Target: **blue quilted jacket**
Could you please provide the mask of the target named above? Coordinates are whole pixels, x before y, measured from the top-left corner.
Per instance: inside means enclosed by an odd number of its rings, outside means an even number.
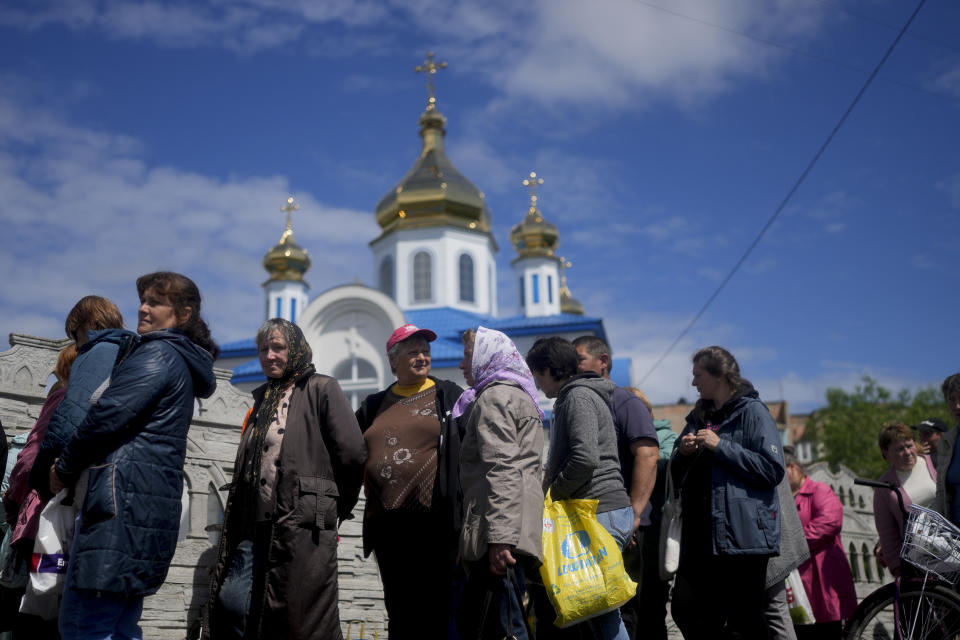
[[[180,330],[170,329],[134,336],[120,353],[109,383],[63,450],[56,464],[56,472],[68,485],[74,483],[82,471],[89,468],[89,479],[73,547],[70,587],[133,595],[154,594],[164,581],[177,544],[187,435],[194,408],[194,397],[208,398],[216,388],[211,355],[188,339]]]

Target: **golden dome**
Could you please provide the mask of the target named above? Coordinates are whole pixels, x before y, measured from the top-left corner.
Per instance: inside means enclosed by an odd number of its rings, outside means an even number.
[[[286,206],[280,209],[287,213],[287,226],[278,243],[271,248],[263,257],[263,266],[270,275],[267,282],[276,281],[303,281],[303,274],[311,267],[311,260],[307,251],[298,245],[295,241],[291,225],[290,213],[299,209],[299,205],[294,204],[293,197],[288,197]]]
[[[436,100],[433,94],[432,75],[437,69],[445,67],[445,63],[434,63],[429,52],[427,62],[416,70],[428,72],[429,97],[427,107],[419,119],[422,150],[410,171],[381,199],[376,208],[376,219],[385,234],[394,230],[444,226],[454,226],[487,233],[492,239],[490,215],[482,192],[456,169],[445,153],[443,142],[446,119],[436,108]]]
[[[567,285],[565,270],[573,265],[561,256],[560,261],[561,272],[560,293],[560,307],[561,313],[566,313],[576,315],[584,315],[584,308],[582,304],[573,297]]]
[[[556,226],[546,221],[537,205],[536,187],[543,183],[543,179],[537,177],[536,172],[531,172],[528,178],[523,180],[523,184],[531,189],[530,205],[527,213],[523,221],[512,227],[510,234],[510,240],[518,255],[514,262],[523,258],[532,257],[544,257],[556,259],[554,252],[558,245],[559,234]]]

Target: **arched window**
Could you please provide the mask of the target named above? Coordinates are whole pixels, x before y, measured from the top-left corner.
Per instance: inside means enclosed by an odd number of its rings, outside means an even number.
[[[208,487],[207,504],[207,524],[206,529],[210,543],[215,547],[219,542],[220,535],[222,527],[224,512],[220,497],[216,487],[211,482]]]
[[[848,488],[848,498],[849,504],[852,508],[856,506],[856,504],[852,488]]]
[[[858,505],[860,509],[864,509],[865,507],[865,502],[863,496],[864,495],[859,495],[858,498]]]
[[[393,260],[391,256],[387,256],[381,261],[379,272],[379,290],[386,295],[392,298],[394,297],[394,275]]]
[[[474,261],[470,255],[465,253],[460,255],[459,260],[459,300],[465,302],[475,302]]]
[[[351,356],[336,365],[333,370],[333,377],[336,378],[355,412],[359,407],[360,401],[368,395],[379,389],[379,382],[376,369],[373,364],[366,360],[355,356]]]
[[[859,555],[852,541],[849,545],[848,554],[850,562],[853,578],[855,582],[860,582]]]
[[[430,254],[425,251],[420,251],[414,255],[413,262],[413,298],[414,302],[424,302],[432,300],[432,262]]]
[[[865,580],[868,582],[872,582],[873,578],[872,573],[872,569],[871,554],[866,543],[863,543],[861,547],[861,553],[863,561]]]

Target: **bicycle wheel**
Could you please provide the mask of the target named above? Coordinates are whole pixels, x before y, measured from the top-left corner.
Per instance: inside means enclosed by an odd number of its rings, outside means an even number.
[[[955,640],[960,638],[960,595],[942,585],[929,585],[921,592],[920,585],[913,583],[902,585],[899,600],[895,601],[895,585],[891,583],[882,587],[863,600],[846,626],[844,637],[848,640]]]

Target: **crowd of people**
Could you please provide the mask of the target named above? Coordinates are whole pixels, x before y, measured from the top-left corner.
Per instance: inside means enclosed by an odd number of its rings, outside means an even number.
[[[341,639],[337,574],[338,531],[364,492],[363,555],[374,556],[382,582],[389,637],[438,639],[667,638],[667,606],[684,638],[837,639],[858,601],[840,537],[844,507],[829,486],[812,480],[792,450],[783,448],[774,420],[729,350],[713,345],[692,356],[692,383],[700,395],[678,436],[669,421],[654,419],[652,406],[640,389],[618,387],[610,380],[611,350],[598,336],[538,338],[524,355],[506,334],[480,326],[464,331],[461,369],[467,388],[431,375],[432,330],[408,324],[395,329],[384,346],[395,382],[364,399],[355,413],[335,378],[317,373],[311,349],[298,325],[275,317],[258,328],[255,342],[266,383],[253,392],[254,406],[244,419],[200,633],[211,640],[268,638]],[[214,391],[213,363],[219,352],[201,315],[201,297],[194,282],[178,273],[158,272],[137,279],[139,306],[136,332],[128,331],[115,304],[96,295],[82,298],[66,317],[65,332],[74,342],[60,353],[53,388],[29,434],[15,438],[3,503],[7,528],[0,554],[0,619],[13,638],[137,638],[144,597],[159,590],[177,545],[187,435],[196,400]],[[596,520],[621,552],[623,569],[638,586],[633,598],[578,623],[558,628],[549,583],[541,575],[544,499],[594,501]],[[958,430],[932,418],[914,426],[885,424],[877,441],[889,468],[881,479],[895,483],[905,503],[929,506],[960,523]],[[47,505],[70,510],[73,529],[62,596],[54,620],[19,609],[31,596],[27,580],[38,527]],[[874,508],[879,538],[877,558],[897,576],[904,523],[895,493],[876,490]],[[682,507],[679,562],[671,584],[660,571],[662,508],[670,500]],[[797,575],[813,609],[810,624],[793,625],[786,596],[788,575]],[[955,420],[960,425],[960,373],[946,379],[941,390]],[[541,396],[555,400],[548,420],[540,404]]]

